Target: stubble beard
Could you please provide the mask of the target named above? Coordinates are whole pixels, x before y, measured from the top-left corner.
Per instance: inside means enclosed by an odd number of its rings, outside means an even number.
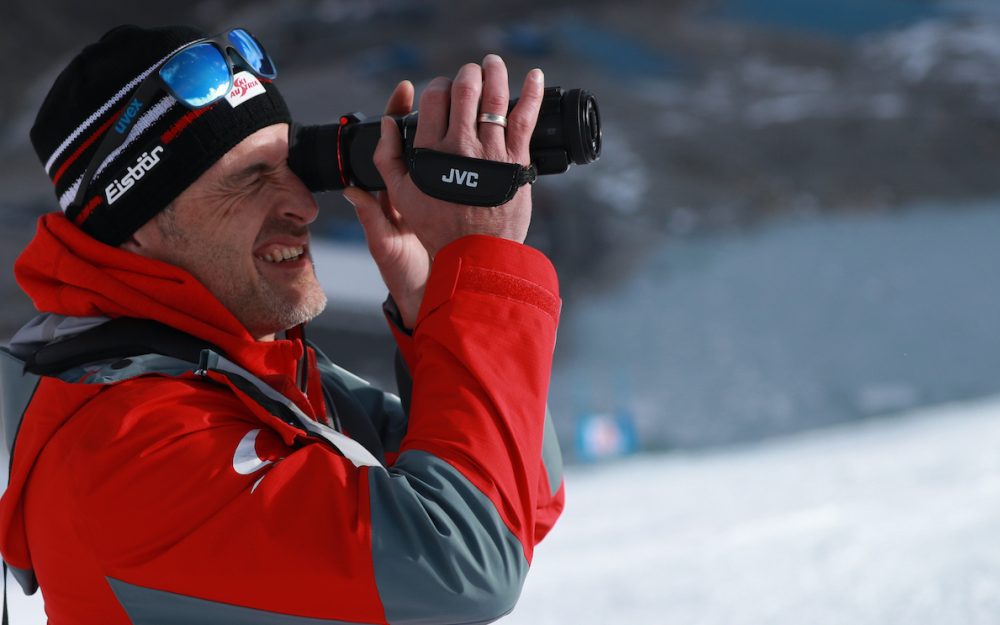
[[[237,281],[226,269],[240,267],[245,260],[244,252],[224,247],[213,251],[202,272],[187,262],[192,256],[192,242],[177,225],[172,205],[157,216],[157,225],[165,239],[171,242],[176,250],[186,250],[172,261],[195,275],[256,339],[267,337],[310,321],[320,314],[327,306],[327,297],[319,284],[310,255],[310,270],[292,279],[299,285],[284,285],[293,295],[284,294],[261,273],[256,271],[256,280]],[[284,231],[295,230],[298,235],[303,234],[300,228],[290,228],[276,220],[265,225],[264,231]],[[289,300],[297,294],[296,301]]]
[[[239,315],[233,306],[228,306],[245,325],[250,333],[257,338],[274,334],[294,327],[312,320],[324,310],[327,304],[327,298],[315,275],[315,269],[312,265],[309,273],[295,279],[299,284],[295,291],[301,294],[298,302],[289,302],[289,296],[281,294],[268,280],[262,278],[257,289],[239,304],[233,304],[241,309]]]

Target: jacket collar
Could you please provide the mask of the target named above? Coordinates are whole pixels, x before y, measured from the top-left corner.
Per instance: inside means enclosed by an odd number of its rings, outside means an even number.
[[[298,386],[296,377],[306,349],[298,332],[289,332],[290,338],[266,342],[257,341],[219,300],[189,272],[174,265],[137,255],[122,249],[106,245],[91,238],[60,213],[51,213],[40,217],[35,236],[16,261],[14,269],[17,281],[39,310],[62,318],[129,317],[155,320],[216,345],[235,363],[279,387]]]

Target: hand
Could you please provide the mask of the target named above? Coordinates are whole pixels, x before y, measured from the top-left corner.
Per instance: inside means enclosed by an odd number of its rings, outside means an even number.
[[[506,66],[497,55],[487,55],[482,65],[468,64],[461,68],[453,82],[443,77],[434,78],[420,98],[420,114],[414,139],[414,146],[471,157],[506,162],[515,162],[526,166],[530,163],[529,146],[543,95],[543,75],[539,69],[533,70],[526,76],[518,103],[508,116],[509,91]],[[403,160],[401,136],[395,123],[390,118],[383,118],[380,139],[373,159],[385,183],[390,205],[416,236],[432,259],[439,249],[456,239],[470,234],[483,234],[523,242],[526,236],[531,215],[530,185],[521,187],[512,200],[501,206],[488,208],[460,205],[432,198],[421,192],[412,181]],[[478,123],[477,118],[480,112],[507,115],[507,129],[493,123]]]
[[[400,312],[404,325],[410,329],[414,327],[430,269],[430,258],[426,249],[390,201],[388,194],[381,192],[374,195],[356,187],[348,187],[344,192],[344,197],[355,206],[356,213],[365,232],[369,250]],[[386,115],[403,115],[411,112],[414,95],[413,85],[408,81],[403,81],[395,88],[388,101],[385,111]]]

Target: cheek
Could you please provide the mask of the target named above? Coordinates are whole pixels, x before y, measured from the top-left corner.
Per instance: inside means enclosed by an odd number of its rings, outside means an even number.
[[[192,272],[199,281],[224,305],[233,312],[239,311],[246,303],[255,299],[255,294],[259,289],[260,275],[248,254],[229,245],[223,245],[209,253],[207,249],[199,253],[195,262],[197,266]]]
[[[231,264],[241,261],[249,267],[253,264],[253,250],[261,228],[262,218],[256,209],[258,204],[251,199],[232,200],[207,212],[212,216],[190,225],[190,232],[194,233],[190,241],[194,250],[190,250],[202,257],[216,257],[217,262]]]
[[[257,272],[252,254],[252,240],[233,232],[224,237],[204,236],[191,236],[181,245],[176,245],[171,252],[171,262],[185,269],[216,294],[243,290],[248,283],[255,281]]]

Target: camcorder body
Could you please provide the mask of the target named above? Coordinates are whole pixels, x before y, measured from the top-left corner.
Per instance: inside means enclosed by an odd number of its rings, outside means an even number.
[[[551,87],[545,90],[536,126],[531,139],[529,151],[532,162],[527,176],[520,166],[486,161],[414,148],[413,141],[418,120],[418,112],[395,117],[403,142],[404,157],[418,185],[431,195],[452,201],[482,205],[498,205],[502,195],[499,188],[510,183],[517,185],[534,181],[534,174],[553,174],[565,172],[572,164],[587,164],[599,159],[602,145],[602,131],[596,98],[586,90]],[[373,162],[374,152],[380,136],[380,117],[369,118],[359,112],[340,117],[339,123],[320,125],[292,125],[289,139],[289,166],[314,193],[354,186],[371,191],[384,189],[385,185]],[[453,183],[455,170],[467,174],[458,186],[443,183]],[[436,188],[427,190],[417,179],[418,166],[421,179],[431,181]],[[500,165],[518,169],[503,170]],[[512,172],[515,180],[506,180]],[[515,99],[510,102],[511,110],[516,103]]]

